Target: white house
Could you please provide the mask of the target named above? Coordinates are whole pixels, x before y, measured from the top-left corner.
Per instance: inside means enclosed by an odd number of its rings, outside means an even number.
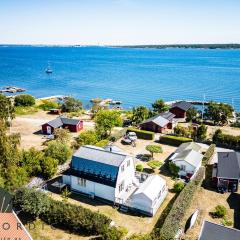
[[[146,174],[147,177],[143,181],[136,177],[134,159],[130,156],[114,146],[110,146],[103,148],[92,146],[83,146],[76,151],[72,158],[70,169],[63,175],[63,183],[70,186],[71,191],[87,194],[93,198],[95,197],[132,208],[137,209],[149,215],[153,215],[156,211],[167,194],[166,182],[158,176],[152,177]],[[132,196],[135,201],[131,201]],[[126,204],[130,202],[132,204]]]
[[[203,156],[200,152],[193,149],[190,148],[192,147],[188,147],[184,148],[180,146],[179,149],[178,148],[170,159],[170,161],[171,161],[177,165],[180,169],[178,174],[179,174],[180,177],[186,177],[190,178],[195,175],[195,174],[199,169],[201,166]],[[194,146],[196,145],[191,145]]]
[[[152,175],[150,176],[149,176],[131,197],[130,200],[131,207],[141,210],[141,212],[145,213],[152,216],[154,215],[164,200],[168,192],[168,188],[167,187],[166,182],[164,179],[157,175]]]

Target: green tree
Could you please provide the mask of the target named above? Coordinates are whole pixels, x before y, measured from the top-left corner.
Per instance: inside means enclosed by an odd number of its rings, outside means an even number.
[[[22,95],[17,95],[14,100],[15,100],[15,106],[22,106],[26,107],[27,106],[31,106],[35,105],[35,98],[32,96],[28,94],[20,94]]]
[[[23,150],[22,155],[22,160],[21,158],[22,165],[26,170],[28,172],[29,176],[36,176],[40,174],[42,170],[41,167],[41,162],[44,157],[44,155],[42,151],[36,150],[35,148],[31,148],[28,150]]]
[[[45,179],[49,179],[53,177],[57,172],[58,160],[55,159],[51,157],[45,157],[41,162],[42,174]]]
[[[144,168],[142,164],[137,164],[136,167],[136,171],[141,172],[142,172]]]
[[[16,192],[14,199],[14,205],[20,207],[23,211],[32,215],[37,218],[42,214],[49,211],[51,206],[50,203],[50,198],[45,194],[41,192],[37,191],[33,189],[21,189]]]
[[[0,95],[0,120],[4,122],[4,124],[6,124],[8,120],[12,120],[14,117],[14,107],[12,103],[11,102],[10,98],[8,98],[5,96],[1,94]]]
[[[170,162],[168,166],[169,168],[170,173],[175,177],[179,176],[178,175],[178,173],[180,169],[175,163],[171,162]]]
[[[196,131],[197,131],[196,134],[197,139],[200,141],[202,141],[206,139],[207,137],[207,131],[208,127],[206,125],[202,124],[202,125],[198,127]]]
[[[225,208],[223,205],[217,205],[215,208],[215,210],[213,214],[214,216],[218,218],[222,218],[226,216],[227,212],[226,206]]]
[[[197,116],[198,116],[198,112],[196,108],[192,107],[193,108],[188,109],[186,113],[186,119],[187,121],[191,121],[196,120]]]
[[[53,141],[51,141],[48,145],[47,149],[45,151],[45,155],[47,156],[55,159],[58,160],[58,164],[64,164],[70,157],[72,153],[72,152],[69,146],[57,140]]]
[[[64,103],[62,105],[62,112],[77,112],[81,110],[82,108],[82,102],[72,97],[67,97],[66,99],[65,97]]]
[[[155,101],[152,105],[153,111],[156,113],[161,113],[167,111],[169,109],[168,105],[166,105],[164,101],[161,99],[159,99]]]
[[[77,143],[80,145],[95,145],[98,141],[98,137],[96,132],[92,130],[86,130],[82,132],[81,132],[77,138],[76,139]]]
[[[161,146],[157,145],[147,145],[146,148],[146,150],[150,152],[152,156],[153,159],[154,153],[162,153],[163,151]]]
[[[220,103],[210,102],[206,109],[205,110],[205,116],[214,122],[214,124],[223,124],[227,123],[227,119],[232,116],[232,112],[235,110],[228,104]]]
[[[95,124],[95,128],[97,133],[101,140],[102,139],[103,139],[110,136],[112,131],[113,127],[122,125],[121,113],[119,111],[113,110],[99,110],[95,116],[94,120]]]
[[[56,102],[47,100],[43,100],[43,103],[39,105],[39,109],[40,108],[45,111],[49,111],[51,109],[57,109],[59,108],[59,104]]]
[[[138,106],[140,107],[133,108],[132,119],[133,122],[137,125],[141,123],[148,118],[149,114],[149,110],[146,107],[142,106]]]
[[[70,133],[68,129],[64,129],[58,128],[54,130],[54,133],[55,139],[63,143],[67,144],[70,140],[71,136],[70,137]]]

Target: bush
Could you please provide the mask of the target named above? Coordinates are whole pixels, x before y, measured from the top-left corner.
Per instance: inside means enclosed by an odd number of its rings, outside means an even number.
[[[127,234],[128,233],[127,229],[123,228],[124,227],[118,228],[117,229],[114,225],[113,227],[108,228],[103,232],[102,236],[102,240],[120,240],[124,239],[124,238]]]
[[[227,212],[227,209],[222,205],[217,205],[215,208],[214,214],[213,212],[214,217],[218,218],[222,218],[226,216]]]
[[[104,147],[109,144],[109,140],[105,139],[103,140],[102,140],[96,143],[95,146],[100,147]]]
[[[160,142],[166,144],[175,146],[179,146],[183,143],[190,142],[194,141],[193,140],[189,138],[181,137],[169,135],[165,135],[160,137]]]
[[[147,165],[153,169],[159,168],[163,163],[160,161],[155,160],[152,160],[148,161]]]
[[[198,190],[201,185],[202,182],[204,177],[204,168],[200,168],[196,176],[192,181],[187,184],[178,196],[173,205],[168,215],[165,220],[163,225],[160,231],[160,234],[159,239],[163,240],[167,240],[174,239],[182,223],[181,222],[184,218],[187,211],[192,201],[195,194]]]
[[[114,142],[115,142],[123,137],[126,133],[126,129],[121,129],[123,130],[116,131],[114,134],[113,132],[109,138],[109,141]]]
[[[135,132],[137,136],[139,139],[152,140],[154,139],[154,132],[142,130],[137,129],[133,128],[129,128],[127,129],[127,133],[130,132]]]
[[[42,172],[42,174],[45,179],[49,179],[53,177],[57,172],[58,160],[55,159],[51,157],[46,157],[42,160],[41,164]]]
[[[144,168],[142,164],[137,164],[136,167],[136,171],[141,172],[142,172]]]
[[[56,102],[52,101],[44,100],[42,104],[39,105],[39,108],[45,111],[49,111],[51,109],[57,109],[59,108],[59,104]]]
[[[98,137],[95,131],[91,130],[88,130],[81,132],[79,135],[76,140],[77,142],[80,146],[83,145],[95,145],[98,141]]]
[[[202,164],[205,165],[209,164],[210,160],[212,159],[215,152],[215,146],[216,148],[215,144],[211,144],[205,153],[202,160]]]
[[[171,162],[168,164],[168,166],[170,173],[174,176],[172,177],[177,177],[178,175],[178,173],[180,169],[175,163]]]
[[[64,99],[64,103],[63,103],[61,108],[62,112],[77,112],[81,110],[82,110],[82,102],[72,97],[67,97]]]
[[[74,232],[78,234],[83,234],[94,235],[105,234],[111,221],[109,218],[97,212],[93,212],[80,206],[54,200],[49,197],[44,193],[36,191],[33,189],[22,189],[16,193],[14,201],[14,206],[19,208],[25,213],[30,214],[35,217],[38,217],[45,222],[50,225],[56,227],[69,230],[70,232]]]
[[[17,95],[15,98],[15,106],[31,106],[35,105],[35,98],[32,96],[28,94],[20,94],[22,95]]]
[[[180,193],[183,189],[185,186],[184,182],[180,181],[176,182],[175,182],[173,187],[173,191],[176,193]]]
[[[48,145],[47,149],[45,151],[45,155],[47,156],[55,159],[58,160],[58,164],[64,164],[71,156],[72,152],[69,146],[59,141],[51,141]]]

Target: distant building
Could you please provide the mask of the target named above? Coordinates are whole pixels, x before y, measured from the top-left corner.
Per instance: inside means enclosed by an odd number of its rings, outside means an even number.
[[[45,134],[53,134],[55,129],[59,128],[63,128],[67,129],[71,132],[77,132],[83,129],[83,121],[82,121],[78,119],[72,119],[63,117],[59,117],[55,119],[50,121],[49,122],[42,125],[42,133]]]
[[[73,155],[70,168],[63,176],[63,183],[70,186],[71,191],[88,195],[93,198],[98,198],[119,205],[123,208],[141,212],[147,215],[153,216],[165,198],[168,190],[166,185],[166,181],[159,176],[139,173],[135,173],[135,164],[133,158],[116,147],[108,146],[104,149],[99,147],[91,146],[83,146]]]
[[[173,104],[169,110],[171,113],[175,114],[175,118],[186,118],[186,113],[192,106],[192,104],[185,101],[179,101],[181,102],[177,102]]]
[[[161,113],[156,116],[153,117],[146,120],[142,123],[140,125],[141,129],[144,130],[160,133],[166,132],[164,131],[167,129],[172,129],[174,124],[175,124],[174,118],[175,116],[173,113],[169,112],[163,112],[165,113]]]
[[[202,226],[200,234],[198,240],[239,240],[240,238],[240,230],[239,230],[232,228],[226,227],[222,225],[214,223],[208,221],[204,221]]]
[[[185,177],[189,179],[193,177],[199,169],[201,167],[203,155],[199,152],[201,152],[201,146],[196,143],[195,143],[189,142],[191,143],[185,143],[181,144],[177,150],[175,152],[170,158],[169,160],[176,164],[180,169],[178,173],[180,177]]]
[[[217,161],[214,165],[212,176],[213,176],[213,179],[216,183],[217,187],[227,191],[237,192],[240,178],[240,153],[236,152],[218,152],[217,155]]]

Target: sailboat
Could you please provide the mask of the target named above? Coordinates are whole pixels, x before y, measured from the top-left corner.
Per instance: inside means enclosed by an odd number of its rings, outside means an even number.
[[[53,70],[51,68],[49,63],[48,62],[48,66],[45,71],[48,75],[49,74],[53,73]]]

